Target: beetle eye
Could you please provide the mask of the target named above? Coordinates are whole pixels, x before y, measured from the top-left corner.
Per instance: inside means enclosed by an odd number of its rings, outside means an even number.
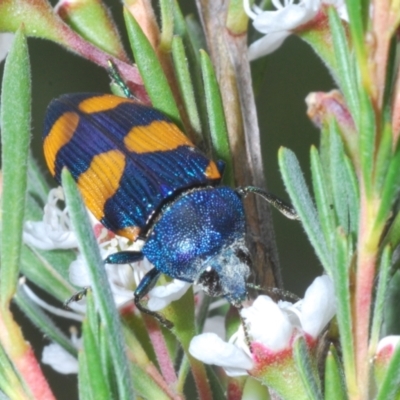
[[[252,261],[249,253],[245,251],[241,248],[237,248],[236,250],[235,248],[235,256],[239,259],[241,263],[248,265],[250,268],[252,264]]]
[[[203,290],[209,295],[213,297],[223,295],[223,290],[220,281],[219,275],[213,268],[209,266],[201,273],[198,279],[197,284],[201,285]]]

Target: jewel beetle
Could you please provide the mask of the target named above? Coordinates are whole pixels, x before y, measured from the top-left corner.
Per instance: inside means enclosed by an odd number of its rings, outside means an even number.
[[[108,94],[78,93],[64,95],[50,103],[45,118],[43,141],[45,158],[50,172],[61,183],[61,171],[65,167],[69,170],[77,184],[87,207],[106,228],[133,241],[144,240],[142,251],[116,253],[108,257],[104,262],[117,264],[137,262],[145,256],[155,267],[147,273],[134,292],[134,302],[140,310],[154,316],[166,326],[171,327],[171,323],[157,313],[147,309],[141,302],[162,273],[174,278],[195,283],[211,296],[224,296],[232,305],[239,307],[247,295],[246,282],[250,274],[251,257],[245,243],[246,225],[242,199],[249,193],[255,193],[262,196],[290,218],[297,218],[294,210],[272,195],[258,188],[248,187],[235,189],[220,185],[223,163],[215,163],[207,157],[162,113],[135,100]]]

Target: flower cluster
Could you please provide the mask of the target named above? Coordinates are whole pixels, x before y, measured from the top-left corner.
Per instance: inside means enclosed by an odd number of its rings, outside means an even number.
[[[306,25],[313,21],[318,15],[323,6],[334,6],[343,20],[348,20],[347,12],[344,0],[302,0],[296,3],[292,0],[272,0],[272,3],[276,10],[270,11],[265,11],[257,6],[250,7],[250,0],[244,0],[243,4],[245,12],[253,21],[254,28],[265,35],[265,36],[251,44],[249,48],[249,59],[253,60],[273,52],[280,47],[286,38],[293,33],[306,28]]]
[[[250,307],[243,308],[240,312],[247,330],[247,336],[242,324],[227,342],[213,333],[207,333],[196,336],[192,339],[189,351],[196,358],[207,364],[212,364],[223,367],[228,376],[239,376],[249,374],[263,380],[268,380],[271,375],[276,375],[276,369],[287,368],[290,364],[294,367],[292,348],[294,343],[299,337],[303,337],[310,348],[316,345],[319,335],[335,314],[336,310],[333,283],[327,275],[316,278],[307,290],[304,299],[294,304],[284,301],[276,303],[269,297],[264,295],[259,296]],[[279,382],[271,384],[278,386],[279,392]],[[248,338],[251,342],[249,349]]]

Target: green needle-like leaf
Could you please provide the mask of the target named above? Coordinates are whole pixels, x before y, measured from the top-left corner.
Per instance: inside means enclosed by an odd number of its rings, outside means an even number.
[[[381,202],[379,211],[376,219],[376,223],[378,226],[382,226],[386,223],[387,219],[390,214],[393,204],[399,192],[400,188],[398,176],[399,176],[400,166],[400,151],[398,148],[396,152],[391,158],[389,167],[386,175],[384,185],[383,183],[383,188],[379,193]],[[397,235],[395,235],[397,226],[397,217],[390,232],[390,239],[394,245],[398,239],[396,239]]]
[[[176,103],[161,65],[150,43],[144,34],[139,25],[131,14],[125,8],[124,13],[125,21],[129,39],[136,63],[153,106],[155,108],[162,112],[172,119],[174,123],[181,125],[180,115]]]
[[[301,377],[303,384],[308,395],[308,399],[313,400],[322,400],[322,395],[320,385],[318,378],[317,373],[315,366],[313,366],[311,358],[304,338],[300,337],[295,341],[293,351],[294,359],[296,363],[298,371]]]
[[[347,237],[340,228],[336,230],[336,242],[334,248],[335,250],[333,255],[335,263],[331,271],[331,277],[333,281],[335,289],[337,312],[337,318],[340,334],[340,341],[342,346],[343,360],[347,383],[349,387],[355,384],[355,367],[354,350],[353,327],[350,290],[349,274],[351,255],[348,247]]]
[[[324,392],[325,392],[324,400],[347,400],[346,388],[344,383],[344,379],[342,367],[338,356],[336,350],[332,344],[326,358],[325,367],[325,377],[324,375],[325,388]]]
[[[330,174],[334,203],[336,214],[338,217],[339,225],[347,232],[356,233],[358,228],[359,203],[357,185],[352,167],[346,156],[339,132],[337,124],[333,119],[330,124],[330,159],[331,163]]]
[[[191,126],[196,134],[197,138],[196,145],[202,141],[201,128],[201,124],[197,108],[194,91],[190,74],[189,67],[182,39],[178,36],[174,36],[172,44],[172,52],[176,74],[185,106]]]
[[[384,309],[387,292],[388,285],[389,281],[392,253],[390,246],[386,246],[383,251],[381,256],[381,260],[379,270],[379,279],[376,291],[375,298],[375,304],[374,311],[372,315],[372,320],[371,337],[369,346],[373,353],[375,353],[378,343],[380,336],[384,315]]]
[[[335,7],[329,7],[329,19],[333,42],[337,66],[337,71],[336,71],[339,81],[340,86],[343,92],[352,115],[356,122],[359,120],[359,104],[357,79],[355,79],[354,68],[350,52],[348,40],[343,25],[342,21],[339,16]]]
[[[76,290],[68,281],[68,270],[70,263],[76,259],[76,255],[71,251],[60,250],[48,251],[41,251],[23,246],[21,254],[21,271],[29,280],[53,296],[61,302],[65,302]]]
[[[173,18],[174,0],[160,0],[161,22],[160,49],[161,50],[167,52],[171,51],[173,37],[174,23]]]
[[[369,1],[361,0],[346,0],[346,8],[349,16],[350,24],[349,23],[353,43],[356,50],[357,56],[359,63],[363,63],[365,61],[364,56],[365,51],[364,38],[364,27],[365,19],[369,12]]]
[[[1,201],[1,241],[0,246],[1,250],[0,261],[1,268],[0,285],[0,302],[3,307],[10,301],[16,290],[19,268],[19,263],[22,241],[23,224],[27,184],[27,164],[30,136],[30,103],[31,93],[29,57],[26,39],[21,28],[16,34],[13,45],[6,60],[2,85],[0,114],[1,136],[1,142],[2,148],[1,152],[2,172],[3,177]]]
[[[327,195],[326,179],[320,157],[317,149],[312,145],[310,154],[311,164],[311,168],[313,187],[315,197],[319,215],[320,215],[321,226],[324,232],[325,239],[330,249],[332,250],[335,225],[335,217],[331,205],[332,204]]]
[[[118,311],[115,306],[102,260],[99,253],[98,245],[93,234],[85,208],[75,183],[70,173],[65,168],[62,172],[62,181],[67,204],[70,212],[71,222],[78,239],[79,248],[88,268],[89,277],[92,284],[93,296],[99,312],[101,323],[107,328],[110,341],[110,346],[115,372],[118,379],[119,399],[124,400],[132,399],[133,393],[133,387],[130,372],[130,365],[127,358],[124,346],[124,339],[122,334]]]
[[[292,203],[298,214],[309,239],[316,253],[328,274],[331,269],[331,262],[329,248],[325,239],[319,218],[309,192],[297,159],[293,152],[284,148],[280,148],[278,156],[280,169],[286,189],[290,196]]]
[[[98,316],[95,308],[91,291],[89,290],[87,294],[87,318],[83,323],[82,329],[83,333],[83,348],[81,354],[85,353],[86,368],[88,375],[92,396],[95,399],[110,399],[114,397],[111,394],[107,379],[103,369],[99,344],[99,326],[97,320]]]
[[[233,162],[230,150],[229,141],[222,100],[218,84],[211,61],[205,51],[201,50],[200,52],[201,58],[201,64],[205,91],[207,108],[212,144],[215,156],[215,159],[224,161],[225,167],[223,178],[223,182],[228,185],[234,186],[233,166]]]
[[[361,166],[367,199],[372,197],[373,182],[371,178],[373,175],[373,169],[375,146],[376,121],[373,107],[370,99],[364,88],[359,88],[360,98],[360,111],[358,127],[359,131],[359,146]]]

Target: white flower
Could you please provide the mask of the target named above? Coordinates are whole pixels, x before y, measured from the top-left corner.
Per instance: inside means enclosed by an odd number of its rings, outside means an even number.
[[[67,209],[61,210],[58,205],[59,201],[64,201],[64,196],[61,187],[50,190],[47,203],[44,208],[43,220],[38,222],[26,221],[24,225],[23,238],[24,242],[29,245],[43,250],[64,249],[76,248],[78,244],[75,233],[72,231]]]
[[[42,355],[42,363],[50,366],[56,371],[62,374],[74,374],[78,373],[79,367],[77,359],[66,350],[57,343],[52,343],[44,347]],[[74,347],[78,349],[82,348],[82,339],[77,337],[77,333],[75,329],[71,329],[71,341]]]
[[[347,14],[345,4],[343,0],[301,0],[297,3],[292,0],[270,0],[276,9],[273,11],[262,11],[258,6],[250,7],[250,0],[243,0],[244,9],[247,14],[253,21],[253,28],[266,35],[249,46],[249,59],[252,60],[271,53],[281,46],[284,40],[295,30],[301,26],[306,24],[316,17],[322,5],[332,5],[336,7],[342,19],[347,20]]]
[[[165,285],[158,286],[152,289],[148,294],[149,298],[147,305],[150,311],[158,311],[164,308],[168,305],[173,301],[177,300],[183,296],[192,284],[175,279],[173,281]]]
[[[0,62],[4,60],[10,49],[11,48],[14,37],[14,33],[0,33]]]
[[[248,334],[252,343],[262,345],[265,350],[272,354],[290,349],[295,338],[300,335],[307,336],[315,340],[335,313],[335,302],[332,282],[328,276],[322,276],[315,279],[311,286],[307,289],[304,299],[295,304],[284,302],[275,303],[269,296],[259,296],[250,307],[241,310],[241,316],[245,321]],[[247,371],[255,367],[251,351],[248,347],[242,324],[237,332],[231,337],[228,343],[219,338],[216,334],[208,333],[199,335],[192,339],[189,350],[192,355],[203,362],[223,367],[229,376],[247,375]]]

